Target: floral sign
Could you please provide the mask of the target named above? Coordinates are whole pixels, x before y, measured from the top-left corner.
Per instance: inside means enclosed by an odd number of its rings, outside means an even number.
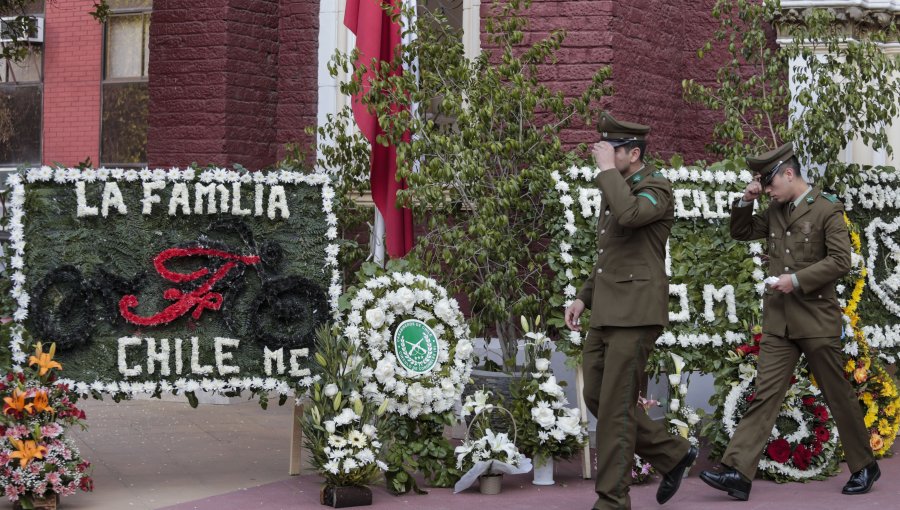
[[[684,357],[690,369],[710,372],[719,369],[709,361],[724,358],[725,352],[748,340],[746,324],[758,323],[766,271],[763,245],[757,242],[745,243],[732,240],[728,233],[730,206],[740,195],[752,175],[731,162],[723,162],[706,169],[691,168],[663,169],[662,174],[672,182],[676,221],[667,248],[666,269],[670,279],[670,326],[656,344]],[[900,353],[900,244],[896,241],[900,222],[900,175],[891,169],[873,169],[862,174],[863,185],[851,186],[842,198],[851,220],[863,230],[864,245],[854,253],[854,261],[862,260],[868,269],[868,289],[862,297],[860,316],[865,338],[883,360],[893,364]],[[555,283],[561,294],[560,309],[568,305],[591,270],[595,255],[595,224],[601,210],[602,198],[593,181],[595,170],[591,167],[572,167],[564,173],[554,172],[554,200],[562,206],[562,214],[556,228],[557,252],[551,254],[551,264],[556,273]],[[570,356],[580,357],[582,334],[572,332],[556,344]],[[844,306],[850,297],[850,284],[838,285],[839,298]]]
[[[221,392],[275,390],[287,395],[293,386],[311,384],[307,362],[316,327],[335,317],[340,287],[337,265],[336,218],[331,211],[333,194],[328,177],[287,171],[252,172],[217,169],[74,169],[42,167],[11,176],[10,224],[16,328],[10,346],[15,365],[24,363],[23,328],[42,341],[53,342],[76,391],[119,394],[206,390]]]

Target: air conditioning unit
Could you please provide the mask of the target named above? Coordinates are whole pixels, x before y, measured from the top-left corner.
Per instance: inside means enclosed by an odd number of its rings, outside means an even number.
[[[19,39],[20,42],[37,43],[43,43],[44,37],[44,18],[39,16],[26,16],[33,21],[33,28],[23,37]],[[18,17],[10,16],[12,17],[0,17],[0,43],[10,43],[14,41],[10,35],[11,31],[8,25],[15,23]]]

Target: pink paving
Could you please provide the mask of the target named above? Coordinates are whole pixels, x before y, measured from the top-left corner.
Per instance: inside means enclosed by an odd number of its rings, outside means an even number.
[[[292,414],[289,406],[270,405],[264,412],[255,401],[236,400],[229,405],[202,404],[193,410],[186,403],[151,400],[116,403],[109,401],[84,401],[89,429],[71,431],[84,456],[93,463],[94,493],[78,493],[61,501],[62,510],[241,510],[264,509],[272,510],[325,509],[318,501],[320,479],[317,475],[287,476]],[[883,476],[869,495],[846,497],[839,492],[849,476],[844,465],[842,473],[825,481],[785,484],[756,480],[749,502],[738,502],[710,488],[697,478],[699,471],[710,466],[703,453],[676,496],[662,508],[654,502],[658,480],[631,489],[633,509],[700,510],[710,509],[741,510],[773,509],[777,510],[900,509],[900,458],[880,460]],[[531,474],[505,477],[501,495],[481,496],[476,487],[455,495],[448,489],[431,489],[429,495],[390,496],[382,485],[373,487],[373,509],[422,509],[435,510],[590,509],[594,502],[592,480],[582,480],[578,461],[557,464],[555,487],[539,487],[531,484]],[[10,508],[9,503],[0,503],[0,509]]]
[[[631,489],[632,509],[663,508],[670,510],[734,509],[739,510],[773,509],[800,510],[804,509],[831,510],[852,508],[861,509],[900,509],[900,487],[896,482],[900,476],[900,459],[890,458],[881,461],[882,477],[870,494],[859,496],[844,496],[839,492],[849,476],[844,463],[842,474],[827,480],[807,483],[778,484],[761,480],[755,481],[749,502],[740,502],[706,486],[696,475],[706,464],[696,466],[673,499],[662,507],[654,501],[658,480]],[[504,476],[503,493],[493,496],[481,495],[475,487],[455,495],[448,489],[430,489],[428,495],[391,496],[383,487],[373,487],[373,509],[413,509],[446,510],[488,508],[492,510],[532,509],[590,509],[593,504],[592,480],[581,480],[578,464],[565,462],[557,465],[556,486],[538,487],[531,484],[531,475]],[[167,507],[163,510],[223,510],[328,508],[320,505],[318,500],[319,478],[315,476],[301,476],[238,491]]]

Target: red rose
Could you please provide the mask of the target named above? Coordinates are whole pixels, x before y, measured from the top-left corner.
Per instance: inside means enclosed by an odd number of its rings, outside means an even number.
[[[813,456],[817,456],[820,455],[823,450],[824,446],[822,442],[816,441],[814,443],[811,451]]]
[[[757,334],[753,334],[752,337],[754,344],[759,345],[762,337],[762,333],[755,333]]]
[[[814,429],[814,431],[816,438],[819,442],[825,442],[829,440],[830,436],[830,432],[827,428],[823,426],[819,426]]]
[[[805,446],[801,444],[794,451],[792,455],[793,462],[795,466],[799,469],[803,470],[808,469],[812,454]]]
[[[798,380],[796,376],[792,376],[791,381],[792,386],[793,384],[797,383]]]
[[[756,393],[755,392],[750,394],[746,397],[746,401],[749,403],[754,401]]]
[[[813,413],[817,420],[824,422],[828,420],[829,416],[828,410],[824,406],[820,405],[813,408]]]
[[[809,406],[813,405],[815,402],[815,398],[811,396],[801,398],[804,405]]]
[[[766,449],[767,455],[773,460],[779,463],[785,463],[791,456],[791,448],[789,443],[784,439],[777,439],[769,444]]]

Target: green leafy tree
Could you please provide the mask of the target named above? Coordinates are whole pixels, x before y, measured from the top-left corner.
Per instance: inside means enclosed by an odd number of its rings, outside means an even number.
[[[417,39],[400,50],[393,66],[382,65],[362,102],[375,112],[386,133],[377,142],[397,145],[398,177],[406,179],[410,189],[401,192],[397,202],[411,208],[416,218],[427,225],[426,232],[418,238],[411,257],[426,273],[437,275],[450,292],[466,295],[472,309],[470,324],[476,332],[486,335],[493,330],[500,339],[506,365],[511,365],[520,333],[516,317],[538,315],[548,310],[552,276],[546,271],[549,217],[559,214],[541,200],[552,184],[551,171],[565,169],[572,157],[563,148],[558,134],[578,118],[590,123],[596,110],[591,107],[608,89],[603,85],[611,70],[601,68],[581,94],[571,100],[541,84],[539,69],[554,62],[554,55],[564,41],[565,31],[555,31],[533,44],[525,43],[528,0],[514,0],[494,6],[494,13],[484,21],[487,50],[474,60],[466,59],[460,37],[440,15],[421,13],[415,25],[403,28],[416,33]],[[325,158],[337,164],[358,163],[359,138],[348,137],[338,123],[319,135],[332,139],[344,136],[344,146]],[[364,66],[355,69],[355,78],[341,87],[345,94],[357,93]],[[362,180],[368,170],[368,159],[353,178],[349,167],[343,166],[345,181]],[[333,69],[349,72],[353,55],[336,57]],[[400,65],[419,72],[397,73]]]
[[[882,51],[881,44],[897,38],[897,26],[893,20],[885,20],[883,26],[857,27],[851,35],[832,9],[807,9],[799,16],[785,17],[778,0],[717,0],[711,13],[720,23],[712,38],[698,52],[699,58],[726,53],[728,57],[717,71],[715,85],[704,85],[693,80],[685,80],[683,84],[686,100],[723,112],[723,119],[715,126],[709,150],[726,158],[734,158],[776,147],[784,140],[792,140],[806,160],[825,168],[824,184],[834,187],[849,168],[836,162],[839,151],[857,136],[876,149],[891,150],[885,129],[900,110],[900,86],[896,78],[900,72],[900,59]],[[784,42],[779,47],[770,42],[774,24],[778,26]],[[792,102],[788,81],[789,69],[797,88]]]

